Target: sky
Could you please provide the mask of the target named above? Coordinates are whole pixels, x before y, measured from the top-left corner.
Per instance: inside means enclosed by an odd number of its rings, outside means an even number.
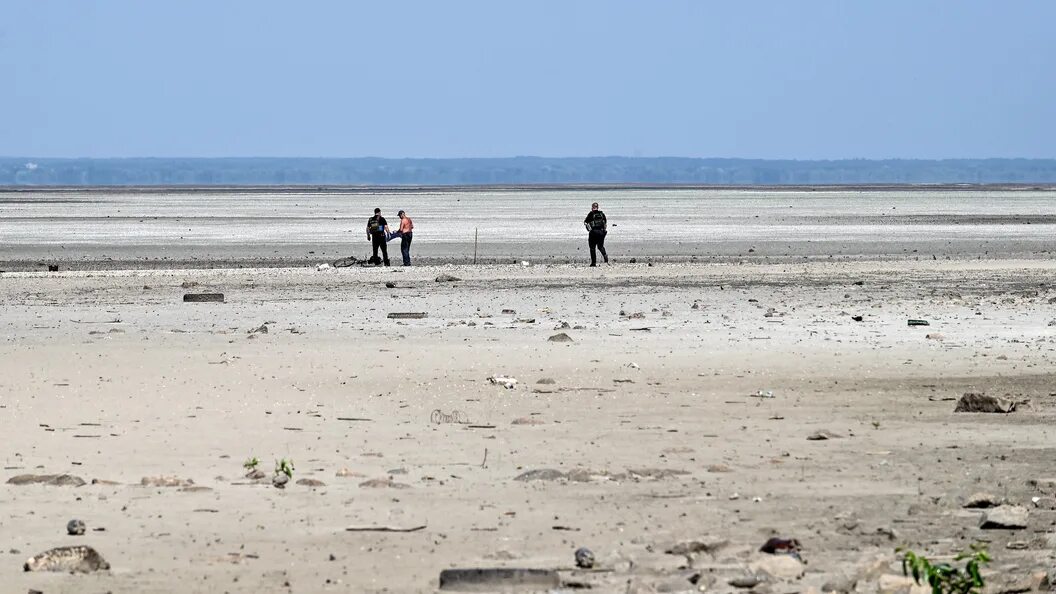
[[[335,157],[674,156],[802,159],[1056,157],[1056,1],[1048,0],[727,0],[464,0],[393,0],[369,2],[338,0],[1,0],[0,23],[0,155],[35,157],[210,157],[243,156]]]

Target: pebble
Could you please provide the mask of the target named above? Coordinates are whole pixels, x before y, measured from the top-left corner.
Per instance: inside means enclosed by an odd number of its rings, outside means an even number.
[[[86,531],[86,526],[84,522],[78,519],[73,519],[68,522],[66,527],[68,535],[77,536],[84,535]]]

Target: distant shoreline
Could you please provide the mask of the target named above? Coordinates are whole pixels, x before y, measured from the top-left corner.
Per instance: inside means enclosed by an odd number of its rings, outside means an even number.
[[[863,192],[896,191],[1056,191],[1056,183],[910,184],[827,184],[793,185],[789,184],[761,185],[643,184],[626,183],[622,184],[501,184],[479,185],[330,185],[322,184],[300,185],[76,185],[0,186],[0,194],[57,193],[179,194],[208,193],[234,194],[262,192],[296,194],[335,193],[362,194],[387,193],[455,193],[497,191],[507,192],[570,191],[596,192],[637,190],[724,191],[779,191],[797,192],[810,191],[858,191]]]

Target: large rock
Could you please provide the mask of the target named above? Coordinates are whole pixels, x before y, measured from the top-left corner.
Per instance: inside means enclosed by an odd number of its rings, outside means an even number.
[[[973,393],[969,392],[964,394],[958,402],[954,412],[1008,413],[1013,412],[1017,405],[1011,400],[982,393]]]
[[[985,512],[980,525],[981,529],[1026,529],[1029,512],[1024,506],[1002,505]]]
[[[998,507],[1002,503],[1002,499],[988,493],[980,492],[970,495],[963,505],[964,508],[975,509],[982,509]]]
[[[30,558],[24,564],[24,571],[75,572],[86,573],[101,570],[107,570],[111,567],[94,548],[86,546],[69,546],[54,548]]]
[[[761,573],[775,579],[784,580],[792,580],[797,579],[804,574],[805,568],[801,562],[791,555],[773,555],[771,556],[761,557],[749,564],[750,570],[757,574]]]

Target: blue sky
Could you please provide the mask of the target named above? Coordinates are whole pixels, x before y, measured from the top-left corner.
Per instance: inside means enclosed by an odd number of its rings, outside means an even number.
[[[623,155],[770,158],[879,158],[1056,157],[1056,2],[1049,0],[642,1],[598,0],[462,1],[118,0],[2,0],[0,14],[0,155],[45,157],[172,156],[488,157],[526,155],[561,156]]]

